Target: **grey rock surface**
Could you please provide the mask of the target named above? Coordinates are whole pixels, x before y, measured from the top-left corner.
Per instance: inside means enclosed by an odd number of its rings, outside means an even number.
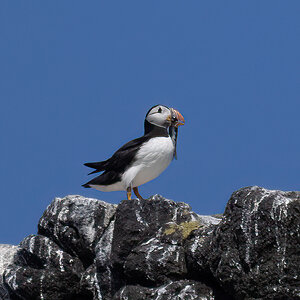
[[[14,256],[18,250],[19,248],[18,246],[7,244],[0,244],[0,284],[2,281],[2,276],[7,267],[13,260]]]
[[[5,270],[3,278],[11,294],[20,298],[31,299],[65,299],[69,297],[69,299],[76,299],[80,294],[80,283],[81,275],[84,270],[82,262],[77,258],[63,251],[52,241],[48,238],[40,235],[37,236],[33,235],[24,239],[20,244],[20,248],[14,257],[14,261]]]
[[[216,298],[214,298],[212,290],[205,285],[200,283],[196,281],[188,280],[182,280],[178,281],[170,282],[164,285],[157,288],[148,288],[140,286],[127,285],[115,294],[113,300],[177,300],[212,300]]]
[[[213,278],[224,290],[236,299],[300,299],[300,192],[292,192],[272,191],[257,187],[250,187],[239,190],[232,195],[227,205],[223,219],[217,227],[212,230],[201,230],[195,233],[194,237],[190,239],[187,249],[188,264],[195,274],[204,275]]]
[[[110,299],[114,294],[118,290],[127,283],[149,286],[150,285],[160,286],[174,279],[181,279],[185,278],[187,271],[185,261],[185,255],[183,246],[183,242],[192,231],[201,226],[208,226],[201,223],[201,219],[198,215],[191,211],[189,205],[182,203],[177,203],[157,195],[145,200],[140,200],[136,199],[129,201],[123,201],[119,204],[115,215],[115,219],[110,225],[100,240],[96,248],[96,263],[100,285],[100,289],[105,299]],[[213,217],[213,221],[217,220]]]
[[[300,192],[290,192],[272,191],[257,187],[248,187],[235,192],[229,201],[223,216],[205,216],[194,213],[187,204],[166,199],[158,195],[145,200],[122,201],[118,206],[80,196],[70,196],[54,199],[43,214],[38,226],[38,235],[30,235],[22,241],[19,246],[0,246],[0,270],[3,280],[0,284],[0,299],[7,300],[33,299],[53,300],[73,299],[92,300],[177,300],[214,299],[218,300],[241,299],[300,299]]]
[[[54,241],[65,251],[80,258],[86,267],[92,263],[95,256],[95,246],[103,232],[108,225],[116,209],[116,205],[110,204],[96,199],[83,197],[76,195],[70,195],[63,198],[55,198],[45,211],[38,224],[38,234],[46,236],[50,238]]]
[[[12,245],[6,244],[0,244],[0,299],[9,299],[9,294],[3,283],[3,275],[8,266],[13,262],[14,257],[20,247]]]

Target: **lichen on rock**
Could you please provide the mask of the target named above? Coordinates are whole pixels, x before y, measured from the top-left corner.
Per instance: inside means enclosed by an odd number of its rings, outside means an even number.
[[[164,230],[164,234],[167,235],[169,235],[179,231],[182,236],[182,237],[184,240],[189,236],[191,232],[199,228],[201,225],[199,221],[191,221],[189,222],[181,222],[180,224],[172,223],[168,224],[168,227]]]

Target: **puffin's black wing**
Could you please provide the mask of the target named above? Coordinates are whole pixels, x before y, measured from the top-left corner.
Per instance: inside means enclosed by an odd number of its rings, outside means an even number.
[[[112,184],[120,180],[122,175],[130,164],[132,163],[138,151],[143,144],[152,137],[145,135],[141,137],[133,140],[129,142],[124,145],[113,154],[112,157],[105,161],[99,162],[85,163],[86,166],[96,169],[96,170],[88,174],[92,174],[98,172],[105,171],[104,173],[98,176],[82,186],[89,187],[89,184],[100,185],[107,185]]]
[[[113,154],[112,157],[105,161],[96,162],[84,163],[85,166],[96,169],[92,172],[90,174],[103,171],[111,171],[109,170],[121,171],[127,166],[131,163],[137,152],[139,150],[143,143],[144,143],[151,138],[150,137],[144,136],[141,137],[133,140],[129,142],[124,145]]]
[[[82,186],[86,188],[90,188],[90,185],[109,185],[117,182],[120,181],[121,178],[120,173],[119,173],[115,171],[105,171],[104,173],[94,178],[88,182],[82,185]]]
[[[147,136],[143,136],[141,137],[133,140],[127,143],[114,153],[112,157],[107,161],[107,165],[106,170],[114,170],[123,173],[128,166],[132,163],[138,151],[144,143],[148,141],[151,138]]]

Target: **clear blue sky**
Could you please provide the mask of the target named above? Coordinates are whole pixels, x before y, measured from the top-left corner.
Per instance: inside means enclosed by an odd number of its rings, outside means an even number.
[[[178,143],[178,159],[157,179],[140,187],[141,194],[146,197],[158,193],[173,200],[188,202],[198,214],[211,214],[223,212],[227,201],[234,190],[251,185],[257,185],[272,189],[299,190],[300,152],[299,123],[300,95],[300,1],[257,0],[253,1],[29,1],[0,1],[0,58],[1,142],[0,153],[1,163],[0,174],[1,184],[0,243],[17,243],[29,234],[36,233],[39,218],[55,196],[62,197],[69,194],[78,194],[118,204],[125,196],[124,192],[103,193],[92,189],[85,189],[80,186],[89,179],[84,162],[104,160],[124,143],[143,134],[143,123],[146,112],[153,105],[161,103],[178,109],[186,118],[186,125],[180,128]]]

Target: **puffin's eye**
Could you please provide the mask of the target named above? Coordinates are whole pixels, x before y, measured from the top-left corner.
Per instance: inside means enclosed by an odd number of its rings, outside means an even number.
[[[162,108],[160,107],[159,106],[158,113],[161,113],[162,112]]]

